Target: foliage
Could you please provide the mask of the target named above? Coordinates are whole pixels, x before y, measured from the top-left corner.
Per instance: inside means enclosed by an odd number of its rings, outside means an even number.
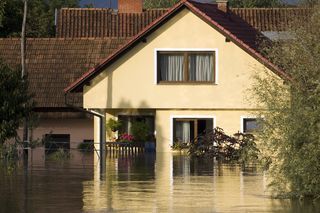
[[[79,7],[79,0],[30,0],[28,2],[27,26],[26,29],[27,29],[26,36],[29,37],[53,37],[55,34],[55,29],[54,25],[55,19],[55,10],[64,7]],[[20,35],[22,22],[23,10],[23,1],[19,0],[1,0],[0,4],[0,37],[17,37]],[[1,5],[5,5],[2,13],[3,15],[1,17]],[[2,26],[1,24],[2,19]]]
[[[252,89],[252,99],[257,100],[258,104],[257,108],[263,108],[267,110],[260,113],[264,116],[262,128],[259,134],[262,142],[260,146],[264,158],[271,162],[270,166],[271,186],[274,191],[275,195],[301,197],[316,197],[320,196],[320,165],[319,163],[320,155],[320,67],[320,5],[314,8],[314,11],[308,24],[300,25],[296,25],[290,34],[294,35],[294,39],[276,43],[272,46],[264,49],[270,58],[291,76],[292,80],[285,82],[275,75],[268,72],[262,75],[260,69],[260,74],[255,76],[256,82]]]
[[[144,8],[167,8],[171,7],[175,4],[181,0],[144,0]]]
[[[3,18],[5,9],[5,4],[6,2],[5,1],[1,1],[0,4],[0,27],[2,27]]]
[[[281,0],[230,0],[230,6],[233,7],[278,7],[282,5],[284,5],[283,4]],[[171,7],[178,2],[180,1],[178,0],[145,0],[144,3],[144,7],[147,8],[166,8]]]
[[[223,129],[219,128],[213,129],[215,130],[207,131],[199,136],[192,142],[190,144],[188,152],[190,156],[194,157],[211,158],[216,158],[223,161],[232,161],[241,163],[245,165],[252,163],[257,163],[259,150],[256,145],[253,135],[249,134],[237,133],[233,136],[229,136],[224,133]]]
[[[70,159],[71,157],[70,153],[62,148],[59,148],[58,150],[50,154],[49,155],[48,159],[50,160],[57,161],[62,161]]]
[[[0,144],[0,159],[4,159],[7,162],[13,162],[17,160],[18,160],[19,156],[18,151],[19,142],[17,141],[13,142],[15,143],[10,143]]]
[[[92,142],[83,142],[79,144],[77,148],[81,151],[84,152],[92,152],[94,149],[94,143]]]
[[[181,151],[184,149],[188,149],[189,147],[188,143],[187,143],[176,141],[171,148],[174,150]]]
[[[31,98],[27,91],[27,82],[22,80],[18,71],[12,69],[0,60],[0,123],[0,144],[2,144],[8,139],[16,136],[19,125],[24,117],[29,116],[33,105]]]
[[[109,129],[113,132],[114,132],[118,131],[121,127],[122,126],[121,121],[110,118],[107,123],[107,128]]]
[[[150,135],[150,127],[145,122],[135,121],[137,122],[133,122],[131,127],[131,131],[135,141],[142,142],[144,142],[148,140]]]
[[[300,4],[308,7],[312,7],[318,4],[319,4],[320,1],[318,0],[300,0],[299,2]]]
[[[281,0],[230,0],[230,6],[233,7],[243,8],[262,7],[260,8],[269,7],[278,7],[282,5],[282,4]]]

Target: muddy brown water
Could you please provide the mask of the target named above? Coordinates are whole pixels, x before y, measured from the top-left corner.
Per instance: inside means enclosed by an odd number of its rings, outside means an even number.
[[[320,212],[319,205],[307,202],[271,199],[267,186],[267,178],[265,174],[255,167],[251,167],[244,170],[236,165],[220,164],[210,161],[193,160],[184,155],[174,154],[168,154],[124,156],[107,156],[106,167],[106,172],[101,174],[99,165],[95,164],[96,160],[92,154],[75,153],[70,160],[60,162],[41,159],[30,160],[27,168],[21,163],[16,167],[12,168],[0,161],[0,212],[28,212],[32,213],[69,212],[165,212],[199,213],[220,212],[273,212],[296,213],[300,212],[307,213]]]

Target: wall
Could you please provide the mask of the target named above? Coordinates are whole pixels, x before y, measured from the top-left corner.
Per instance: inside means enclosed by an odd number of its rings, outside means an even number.
[[[93,133],[93,119],[74,119],[60,118],[56,119],[52,118],[45,119],[40,119],[36,127],[33,131],[33,140],[39,139],[41,140],[45,134],[70,134],[70,149],[76,149],[79,143],[83,142],[83,140],[94,140]],[[19,128],[18,133],[22,139],[22,128]]]
[[[147,38],[147,43],[141,43],[124,55],[93,80],[90,86],[85,87],[84,92],[84,108],[125,108],[190,109],[245,109],[255,108],[244,99],[252,82],[251,78],[255,72],[264,72],[264,66],[232,42],[226,42],[224,37],[214,29],[191,12],[185,9],[178,14]],[[218,85],[159,85],[155,84],[155,65],[154,54],[156,48],[195,48],[218,49]]]

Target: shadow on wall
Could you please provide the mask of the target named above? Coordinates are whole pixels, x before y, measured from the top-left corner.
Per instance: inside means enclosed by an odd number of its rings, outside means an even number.
[[[141,101],[137,106],[133,106],[131,102],[127,100],[123,99],[121,99],[119,103],[119,106],[122,106],[115,109],[116,111],[111,110],[110,113],[114,115],[113,116],[117,117],[118,114],[133,115],[150,115],[154,116],[154,121],[155,135],[154,135],[156,139],[160,139],[162,140],[156,142],[164,141],[162,139],[166,139],[160,134],[162,134],[162,130],[160,126],[158,125],[157,124],[156,109],[152,109],[147,103],[146,101]]]

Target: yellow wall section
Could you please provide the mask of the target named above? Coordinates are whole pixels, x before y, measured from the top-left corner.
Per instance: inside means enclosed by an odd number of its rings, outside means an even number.
[[[255,71],[259,71],[263,72],[263,65],[232,42],[226,42],[225,37],[218,32],[194,14],[188,10],[184,9],[169,21],[148,37],[146,43],[141,43],[124,55],[93,80],[91,86],[86,86],[84,90],[84,108],[133,108],[182,109],[244,109],[253,108],[250,104],[245,101],[245,96],[248,86],[252,82],[251,76]],[[159,85],[155,84],[154,57],[154,52],[156,48],[195,48],[218,49],[218,85]]]

